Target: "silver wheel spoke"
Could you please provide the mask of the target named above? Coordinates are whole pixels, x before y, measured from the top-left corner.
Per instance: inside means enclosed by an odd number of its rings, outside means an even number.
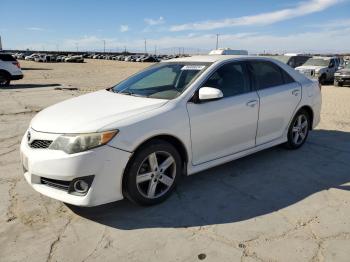
[[[305,121],[301,124],[301,128],[303,128],[307,127],[308,124],[307,121]]]
[[[297,127],[293,127],[292,132],[295,133],[293,132],[298,132],[299,130],[299,128]]]
[[[298,142],[299,137],[299,133],[295,133],[293,140],[296,145]]]
[[[136,181],[138,184],[143,182],[148,181],[152,179],[153,172],[148,172],[150,173],[141,174],[137,175],[136,180]]]
[[[159,179],[160,182],[170,187],[172,184],[174,180],[171,178],[165,175],[162,175]]]
[[[162,173],[168,168],[175,162],[172,156],[169,156],[159,167]]]
[[[305,138],[305,134],[301,132],[300,134],[299,134],[302,140]]]
[[[303,115],[300,115],[298,118],[298,124],[296,124],[300,127],[302,123],[302,119]]]
[[[152,171],[154,171],[158,169],[158,163],[156,155],[156,153],[153,153],[149,155],[148,160]]]
[[[155,196],[155,193],[158,182],[153,180],[151,180],[148,186],[147,195],[147,196],[152,198],[153,197]]]

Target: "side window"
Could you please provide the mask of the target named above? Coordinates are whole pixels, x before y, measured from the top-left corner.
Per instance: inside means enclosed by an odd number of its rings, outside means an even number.
[[[282,72],[278,66],[270,62],[260,61],[256,61],[254,62],[250,62],[251,70],[252,74],[254,77],[255,83],[257,88],[260,89],[264,89],[276,86],[283,85],[284,83]]]
[[[237,95],[247,93],[251,91],[249,78],[244,63],[238,63],[230,63],[222,66],[215,72],[209,78],[202,86],[208,87],[212,87],[220,89],[223,93],[224,97],[228,97]]]

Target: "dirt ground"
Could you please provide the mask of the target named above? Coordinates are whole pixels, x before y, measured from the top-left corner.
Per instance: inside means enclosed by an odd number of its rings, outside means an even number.
[[[20,140],[35,113],[52,104],[84,93],[109,86],[148,65],[147,64],[94,60],[89,60],[83,64],[44,64],[21,61],[26,78],[13,83],[11,88],[0,90],[0,261],[179,261],[349,261],[350,253],[350,87],[336,88],[330,85],[322,87],[323,103],[321,124],[311,134],[306,144],[296,152],[276,147],[183,179],[171,198],[159,205],[145,208],[136,206],[125,200],[94,208],[75,208],[43,196],[31,189],[24,179],[19,159],[19,146]],[[54,90],[58,88],[76,88],[80,90]]]

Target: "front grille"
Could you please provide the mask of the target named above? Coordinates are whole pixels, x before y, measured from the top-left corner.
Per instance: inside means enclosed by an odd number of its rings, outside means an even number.
[[[63,190],[68,192],[70,184],[70,181],[57,180],[53,179],[51,179],[42,177],[40,178],[41,184],[42,184],[55,188]]]
[[[52,142],[52,140],[34,140],[28,145],[32,148],[39,149],[45,149],[49,147]]]

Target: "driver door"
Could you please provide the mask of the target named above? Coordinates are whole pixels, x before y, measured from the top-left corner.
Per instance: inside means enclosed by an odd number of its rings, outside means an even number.
[[[202,86],[218,88],[223,92],[223,98],[218,100],[198,103],[190,102],[186,105],[190,121],[191,131],[192,153],[192,159],[193,165],[196,165],[223,157],[254,147],[257,128],[259,105],[259,98],[256,92],[251,89],[251,83],[244,62],[232,62],[224,65],[214,72]]]

